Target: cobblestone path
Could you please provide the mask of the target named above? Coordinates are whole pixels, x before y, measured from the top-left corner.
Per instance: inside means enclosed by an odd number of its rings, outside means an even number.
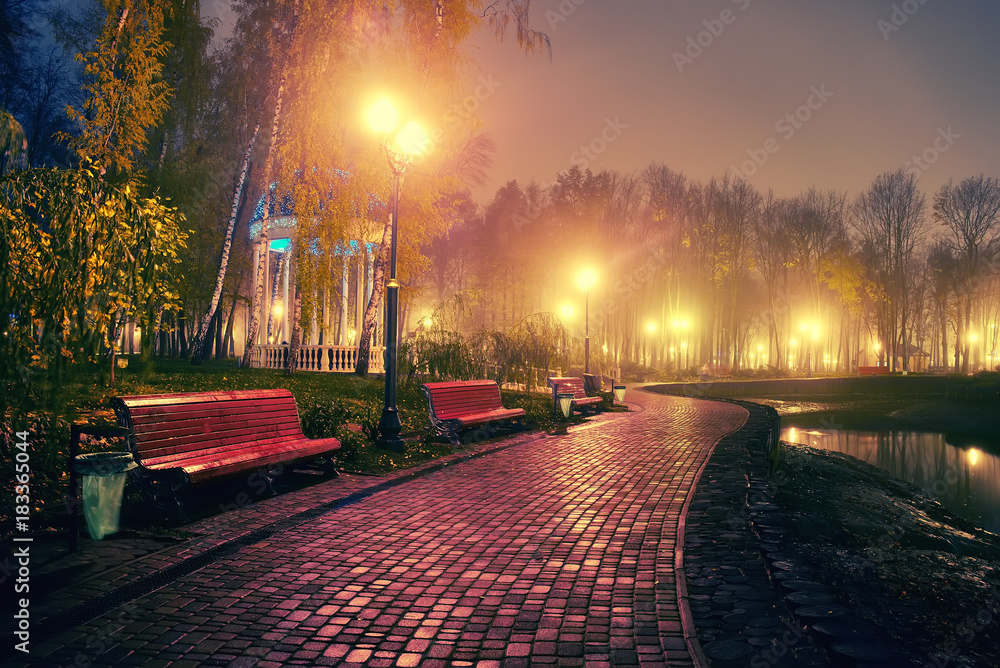
[[[683,634],[674,573],[678,524],[693,483],[717,440],[742,426],[748,413],[739,406],[630,391],[631,413],[604,416],[565,435],[538,438],[416,478],[242,548],[82,626],[33,648],[34,665],[253,666],[305,665],[432,666],[624,665],[693,666]],[[310,489],[317,505],[339,493],[336,478]],[[224,526],[226,513],[210,520]]]

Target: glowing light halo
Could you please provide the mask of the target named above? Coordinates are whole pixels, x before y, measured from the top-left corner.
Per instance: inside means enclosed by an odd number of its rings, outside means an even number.
[[[376,102],[370,109],[368,113],[368,122],[372,129],[376,132],[387,134],[393,131],[399,123],[399,113],[389,99],[383,97]]]

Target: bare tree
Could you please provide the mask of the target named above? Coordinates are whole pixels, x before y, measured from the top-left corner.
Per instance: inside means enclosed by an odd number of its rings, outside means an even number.
[[[768,300],[766,320],[769,331],[769,357],[776,361],[774,365],[778,370],[785,367],[785,356],[781,343],[789,309],[788,298],[788,272],[793,256],[789,222],[796,216],[793,201],[777,198],[770,191],[761,205],[761,214],[757,217],[751,243],[755,265],[764,281]]]
[[[800,268],[808,286],[811,306],[814,316],[820,312],[822,275],[832,253],[844,242],[846,235],[847,194],[831,191],[826,192],[812,188],[795,200],[796,223],[786,228],[786,233],[790,235],[794,250],[796,263]]]
[[[965,179],[956,186],[950,181],[941,187],[934,199],[934,218],[945,225],[951,233],[948,242],[955,254],[957,262],[956,283],[955,287],[961,301],[961,308],[957,320],[957,338],[956,345],[961,347],[961,373],[969,373],[970,337],[974,303],[986,284],[984,277],[985,273],[1000,247],[1000,181],[981,175]]]
[[[925,198],[916,187],[916,175],[901,169],[895,172],[880,174],[868,189],[856,199],[853,209],[853,226],[863,246],[869,250],[874,261],[873,276],[880,289],[883,314],[879,325],[880,335],[885,342],[891,361],[891,367],[895,371],[897,353],[902,357],[904,370],[908,369],[906,332],[910,311],[908,282],[914,269],[914,253],[926,233]]]
[[[64,112],[66,104],[80,104],[79,95],[76,89],[77,79],[67,60],[60,55],[54,47],[46,56],[39,56],[30,68],[29,79],[25,88],[21,113],[27,138],[27,161],[30,166],[37,167],[66,160],[66,149],[56,139],[56,134],[69,130],[69,121]]]
[[[936,365],[947,366],[949,334],[948,320],[952,298],[955,294],[955,277],[957,266],[952,247],[947,240],[939,239],[929,248],[927,260],[928,271],[933,284],[930,296],[932,300],[936,321],[935,326],[936,332],[933,358]],[[956,345],[956,361],[958,358],[958,349]]]
[[[745,178],[738,177],[734,178],[727,174],[722,180],[712,179],[707,188],[712,216],[720,234],[721,243],[717,278],[724,287],[728,299],[724,309],[720,314],[721,329],[719,349],[726,352],[726,359],[731,361],[733,370],[738,371],[741,358],[743,338],[740,333],[749,321],[742,314],[744,289],[750,272],[752,252],[751,241],[754,224],[760,213],[762,197]]]

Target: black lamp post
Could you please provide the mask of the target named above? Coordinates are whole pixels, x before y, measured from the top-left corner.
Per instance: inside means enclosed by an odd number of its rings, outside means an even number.
[[[590,348],[589,325],[589,291],[596,281],[596,277],[593,271],[589,269],[584,269],[577,278],[578,285],[585,291],[585,373],[590,374],[589,360],[590,358],[589,352]]]
[[[397,249],[399,195],[403,174],[412,161],[407,153],[416,153],[423,149],[423,137],[415,124],[411,123],[404,127],[396,137],[400,150],[393,149],[389,143],[389,135],[396,127],[399,115],[388,101],[382,99],[370,111],[369,120],[373,128],[385,133],[381,146],[387,157],[393,176],[392,211],[391,226],[389,274],[386,286],[385,345],[385,382],[384,405],[376,439],[377,447],[403,453],[406,444],[400,436],[402,429],[397,406],[397,367],[398,309]]]
[[[589,354],[590,348],[589,325],[589,290],[587,290],[585,294],[585,373],[590,374],[589,360],[590,356]]]
[[[411,160],[405,155],[392,149],[386,140],[382,142],[382,147],[386,154],[393,174],[393,184],[389,275],[386,285],[385,340],[385,379],[384,408],[379,422],[376,443],[378,447],[400,452],[405,451],[405,444],[400,435],[402,428],[397,406],[397,384],[398,298],[399,284],[397,278],[397,249],[399,193],[402,177]]]

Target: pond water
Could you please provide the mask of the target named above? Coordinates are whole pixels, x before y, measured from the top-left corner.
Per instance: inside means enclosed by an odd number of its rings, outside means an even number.
[[[1000,457],[966,442],[960,447],[949,442],[946,434],[908,431],[864,431],[836,429],[782,427],[781,440],[844,453],[878,467],[920,488],[955,514],[969,520],[994,533],[1000,534]]]

